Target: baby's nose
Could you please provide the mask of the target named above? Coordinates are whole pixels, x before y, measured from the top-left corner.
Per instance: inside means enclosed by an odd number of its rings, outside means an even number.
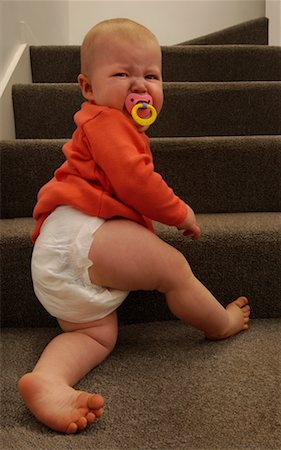
[[[132,85],[132,92],[140,93],[144,93],[147,92],[145,81],[143,78],[138,78],[136,79],[135,79]]]

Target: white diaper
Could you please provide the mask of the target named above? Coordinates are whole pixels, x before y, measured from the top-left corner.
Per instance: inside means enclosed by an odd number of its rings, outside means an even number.
[[[93,263],[88,259],[88,255],[95,231],[104,223],[103,219],[86,215],[68,206],[60,206],[44,222],[34,247],[31,266],[33,283],[36,296],[48,312],[56,318],[75,323],[85,323],[101,319],[117,309],[125,299],[129,293],[128,291],[113,290],[92,284],[89,277],[88,269]]]

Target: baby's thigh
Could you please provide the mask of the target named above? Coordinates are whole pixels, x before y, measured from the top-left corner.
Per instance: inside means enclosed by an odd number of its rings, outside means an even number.
[[[146,228],[134,222],[127,220],[122,219],[107,221],[98,229],[94,235],[92,244],[88,256],[93,264],[89,269],[89,276],[92,283],[116,289],[132,291],[133,290],[158,290],[165,292],[164,284],[170,282],[179,273],[180,268],[187,267],[188,265],[183,255]]]

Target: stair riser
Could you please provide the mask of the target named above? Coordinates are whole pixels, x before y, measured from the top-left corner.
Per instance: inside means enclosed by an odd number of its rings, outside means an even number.
[[[281,48],[277,47],[233,46],[191,46],[181,47],[167,47],[163,49],[163,80],[169,82],[221,82],[244,81],[281,81]]]
[[[150,136],[235,136],[271,134],[281,134],[281,82],[259,83],[182,83],[168,84],[165,90],[165,100],[159,121],[149,131]]]
[[[152,137],[202,136],[251,135],[281,134],[281,82],[257,83],[244,83],[164,83],[165,102],[160,117],[150,129],[148,134]],[[78,85],[65,84],[59,85],[14,85],[13,96],[17,138],[69,138],[74,130],[73,115],[80,107],[83,100]]]
[[[162,46],[163,70],[163,80],[169,82],[194,81],[268,81],[281,80],[281,48],[264,46],[222,46],[224,45],[192,46]],[[32,46],[30,49],[33,83],[76,83],[77,77],[80,72],[80,46]]]
[[[266,214],[263,219],[259,214],[240,215],[239,221],[236,214],[232,221],[227,215],[198,216],[204,233],[201,240],[195,243],[182,236],[179,232],[169,227],[161,226],[158,230],[159,235],[165,240],[180,250],[185,255],[197,277],[225,304],[235,297],[243,294],[248,296],[251,302],[253,318],[266,318],[281,317],[280,286],[280,261],[281,237],[280,233],[281,217],[273,214]],[[20,326],[46,326],[55,324],[37,301],[33,292],[30,274],[30,262],[32,246],[29,236],[33,225],[31,220],[19,219],[15,221],[9,220],[3,222],[1,261],[2,281],[2,322],[3,326],[15,327]],[[139,322],[166,319],[169,315],[163,298],[160,294],[149,292],[133,292],[121,309],[120,314],[121,322]]]
[[[222,212],[281,211],[281,137],[269,137],[219,138],[209,138],[151,139],[151,148],[154,156],[155,170],[159,172],[176,193],[194,208],[196,212],[210,213],[215,212]],[[1,176],[2,188],[1,209],[1,217],[5,218],[22,217],[30,217],[36,202],[38,190],[52,177],[55,170],[65,160],[61,148],[64,141],[30,141],[21,140],[16,143],[12,141],[0,143],[0,148],[3,172]],[[10,180],[18,180],[12,184]]]

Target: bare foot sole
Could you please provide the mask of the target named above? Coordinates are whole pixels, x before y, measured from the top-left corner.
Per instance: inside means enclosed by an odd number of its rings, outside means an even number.
[[[224,339],[234,335],[249,328],[250,312],[250,307],[248,303],[248,299],[245,297],[240,297],[227,305],[226,310],[228,314],[229,318],[229,323],[227,329],[220,333],[210,335],[206,334],[206,337],[213,340]]]
[[[86,392],[76,390],[64,384],[50,383],[37,373],[27,373],[19,380],[19,391],[27,406],[38,420],[52,429],[59,432],[71,434],[84,429],[93,422],[97,418],[103,414],[104,398],[98,394],[90,394]]]

